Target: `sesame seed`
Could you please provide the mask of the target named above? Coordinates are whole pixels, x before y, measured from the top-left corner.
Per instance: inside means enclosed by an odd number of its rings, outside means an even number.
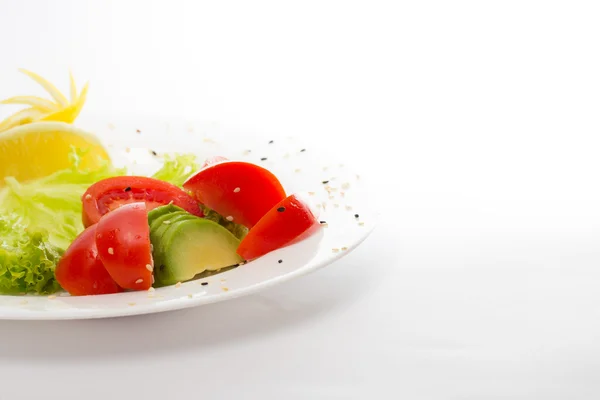
[[[126,147],[125,151],[127,152],[125,153],[130,153],[131,150],[130,147]]]
[[[230,289],[226,287],[222,287],[222,290],[226,292]]]
[[[192,299],[193,297],[193,295],[192,294],[188,294],[188,298]]]
[[[242,190],[238,187],[237,187],[233,190],[234,193],[238,193]]]
[[[315,194],[315,192],[309,192],[307,193],[311,196],[314,196]]]
[[[348,205],[347,206],[346,204],[345,209],[349,211],[352,210],[352,207]]]
[[[291,154],[287,153],[284,155],[284,159],[285,157],[286,159],[290,157],[290,155]]]
[[[259,160],[264,161],[268,160],[267,159],[267,157],[263,157]]]
[[[340,195],[341,197],[345,197],[345,192],[341,191],[340,190]]]
[[[328,169],[327,165],[326,167],[325,165],[322,169],[323,171],[327,171]]]
[[[108,250],[108,254],[113,255],[114,255],[114,249],[111,247],[109,247]]]
[[[22,305],[24,305],[28,304],[28,301],[27,300],[23,300],[19,303]]]
[[[188,166],[185,167],[183,173],[187,175],[188,174],[192,172],[192,167],[188,165]]]
[[[234,218],[233,217],[233,216],[228,216],[227,215],[226,220],[231,222],[231,220],[232,222]]]
[[[280,212],[284,212],[286,210],[285,207],[280,207],[276,209],[278,210],[276,211]]]
[[[135,306],[136,304],[137,303],[131,302],[127,304],[130,306]]]
[[[338,248],[332,248],[332,252],[336,253],[340,251],[339,250]]]
[[[348,189],[350,186],[350,184],[349,183],[345,183],[340,186],[344,189]]]
[[[348,250],[348,247],[342,247],[341,250],[344,251]]]
[[[149,289],[148,287],[148,292],[155,292],[155,288],[151,287]]]
[[[86,200],[88,200],[92,199],[92,195],[91,194],[87,194],[85,197]]]
[[[326,184],[329,183],[329,180],[326,180],[322,181],[322,184]]]
[[[57,296],[55,295],[51,295],[47,297],[49,298],[47,299],[51,300],[56,299]]]
[[[127,192],[131,191],[132,190],[131,187],[130,188],[129,186],[125,188],[124,191]]]
[[[251,150],[246,150],[242,153],[245,155],[249,154],[250,152],[251,154]]]
[[[279,259],[278,262],[279,263],[281,264],[283,261],[282,259]]]
[[[167,221],[163,221],[163,224],[167,224],[167,225],[171,223],[171,221],[169,220],[165,220]]]
[[[152,279],[152,284],[156,283],[155,282],[155,279],[153,275],[152,274],[152,278],[151,281]]]
[[[136,280],[135,283],[138,284],[142,283],[143,281],[143,279],[139,278],[141,279]]]
[[[208,285],[208,282],[202,282],[201,285],[204,286]]]
[[[150,264],[146,264],[146,269],[151,272],[153,272],[153,266]]]
[[[154,248],[153,244],[150,244],[151,253],[152,251],[153,253]]]
[[[335,197],[336,196],[330,195],[329,198],[331,200],[333,200]]]
[[[180,286],[181,288],[182,284],[181,282],[177,282],[175,285],[175,287],[179,288]]]
[[[136,133],[140,134],[141,132],[141,130],[137,129],[136,128]]]
[[[301,170],[302,169],[298,168],[296,169],[295,170],[296,174],[297,173],[301,172]]]
[[[360,226],[364,226],[365,223],[363,222],[359,222],[358,225]]]
[[[320,209],[322,206],[320,203],[315,206]]]
[[[337,208],[339,207],[339,204],[335,203],[334,202],[334,207]]]
[[[359,214],[354,214],[354,217],[358,219],[359,218]]]

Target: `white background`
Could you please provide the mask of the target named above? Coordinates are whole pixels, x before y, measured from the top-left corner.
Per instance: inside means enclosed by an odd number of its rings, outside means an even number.
[[[132,114],[221,121],[274,135],[306,135],[320,141],[331,153],[351,159],[376,185],[385,220],[361,247],[344,259],[315,274],[250,297],[185,311],[122,319],[53,323],[0,321],[0,399],[52,398],[271,399],[592,399],[600,398],[600,186],[598,182],[600,131],[600,12],[595,2],[523,1],[360,1],[218,1],[0,1],[0,98],[37,90],[16,68],[26,66],[66,88],[69,67],[79,80],[92,80],[85,113]]]

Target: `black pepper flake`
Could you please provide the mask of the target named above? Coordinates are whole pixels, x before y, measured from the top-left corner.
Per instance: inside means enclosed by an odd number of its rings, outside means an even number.
[[[276,209],[278,210],[276,211],[280,212],[284,212],[286,210],[285,207],[280,207]]]
[[[278,262],[279,263],[281,264],[283,261],[282,259],[279,259]]]
[[[208,282],[202,282],[201,285],[204,286],[208,285]]]
[[[322,184],[326,184],[329,183],[329,180],[326,180],[322,181]]]
[[[274,140],[271,140],[267,143],[272,144],[274,143]]]
[[[132,190],[131,187],[130,188],[129,186],[125,188],[124,191],[127,192],[131,191]]]
[[[320,224],[327,224],[327,222],[323,220],[319,221]]]
[[[263,157],[262,156],[261,161],[266,161],[267,159],[267,157]]]
[[[305,149],[301,149],[300,152],[304,152],[307,150]]]
[[[157,156],[157,152],[153,150],[151,150],[152,155]]]
[[[359,214],[354,214],[354,217],[358,219],[359,218]]]

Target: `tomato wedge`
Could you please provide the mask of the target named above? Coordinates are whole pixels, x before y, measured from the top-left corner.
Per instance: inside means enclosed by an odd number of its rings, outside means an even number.
[[[98,222],[103,215],[125,204],[144,201],[148,210],[171,203],[195,215],[202,217],[203,213],[195,200],[180,188],[167,182],[151,178],[139,176],[121,176],[102,180],[89,187],[82,197],[83,207],[83,224],[87,227]]]
[[[245,162],[219,160],[218,162],[210,164],[188,179],[182,186],[187,190],[201,203],[220,214],[230,221],[252,228],[272,207],[285,198],[285,191],[276,177],[269,171],[257,165]]]
[[[291,195],[276,205],[269,211],[260,220],[249,232],[239,245],[237,252],[240,256],[247,260],[251,260],[257,258],[275,250],[298,241],[311,234],[319,225],[317,218],[305,201],[304,201],[297,195]]]
[[[99,256],[110,276],[124,289],[145,290],[151,287],[153,280],[153,264],[149,234],[149,227],[147,217],[147,208],[144,202],[127,204],[103,216],[96,226],[96,244]]]
[[[106,270],[98,255],[98,251],[96,245],[96,225],[86,229],[73,241],[60,260],[55,271],[55,275],[58,282],[66,291],[75,296],[94,295],[116,293],[123,291],[112,278]]]

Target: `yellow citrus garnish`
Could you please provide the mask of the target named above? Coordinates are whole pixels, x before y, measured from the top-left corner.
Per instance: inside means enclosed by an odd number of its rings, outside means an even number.
[[[67,123],[66,122],[37,122],[15,127],[0,134],[0,187],[4,186],[4,177],[13,177],[19,181],[25,181],[46,176],[58,171],[71,167],[70,155],[73,147],[81,151],[80,169],[94,169],[101,166],[109,157],[106,150],[95,136]]]
[[[51,95],[54,101],[34,96],[16,96],[0,102],[0,104],[17,104],[31,106],[12,115],[0,122],[0,188],[4,185],[5,177],[12,177],[21,182],[46,176],[58,171],[71,167],[72,160],[69,156],[74,148],[83,154],[78,165],[82,169],[95,169],[110,159],[106,150],[95,136],[71,125],[79,114],[86,100],[88,85],[78,94],[72,74],[70,76],[70,101],[52,84],[35,73],[22,69],[21,71],[38,83]]]
[[[83,87],[82,92],[78,94],[75,82],[72,74],[70,74],[70,102],[54,85],[35,73],[22,69],[19,70],[28,76],[43,87],[51,96],[54,101],[35,96],[17,96],[1,101],[0,104],[25,105],[30,107],[19,111],[0,122],[0,133],[18,126],[40,121],[58,121],[68,123],[73,123],[81,111],[86,99],[88,88],[88,83]]]

